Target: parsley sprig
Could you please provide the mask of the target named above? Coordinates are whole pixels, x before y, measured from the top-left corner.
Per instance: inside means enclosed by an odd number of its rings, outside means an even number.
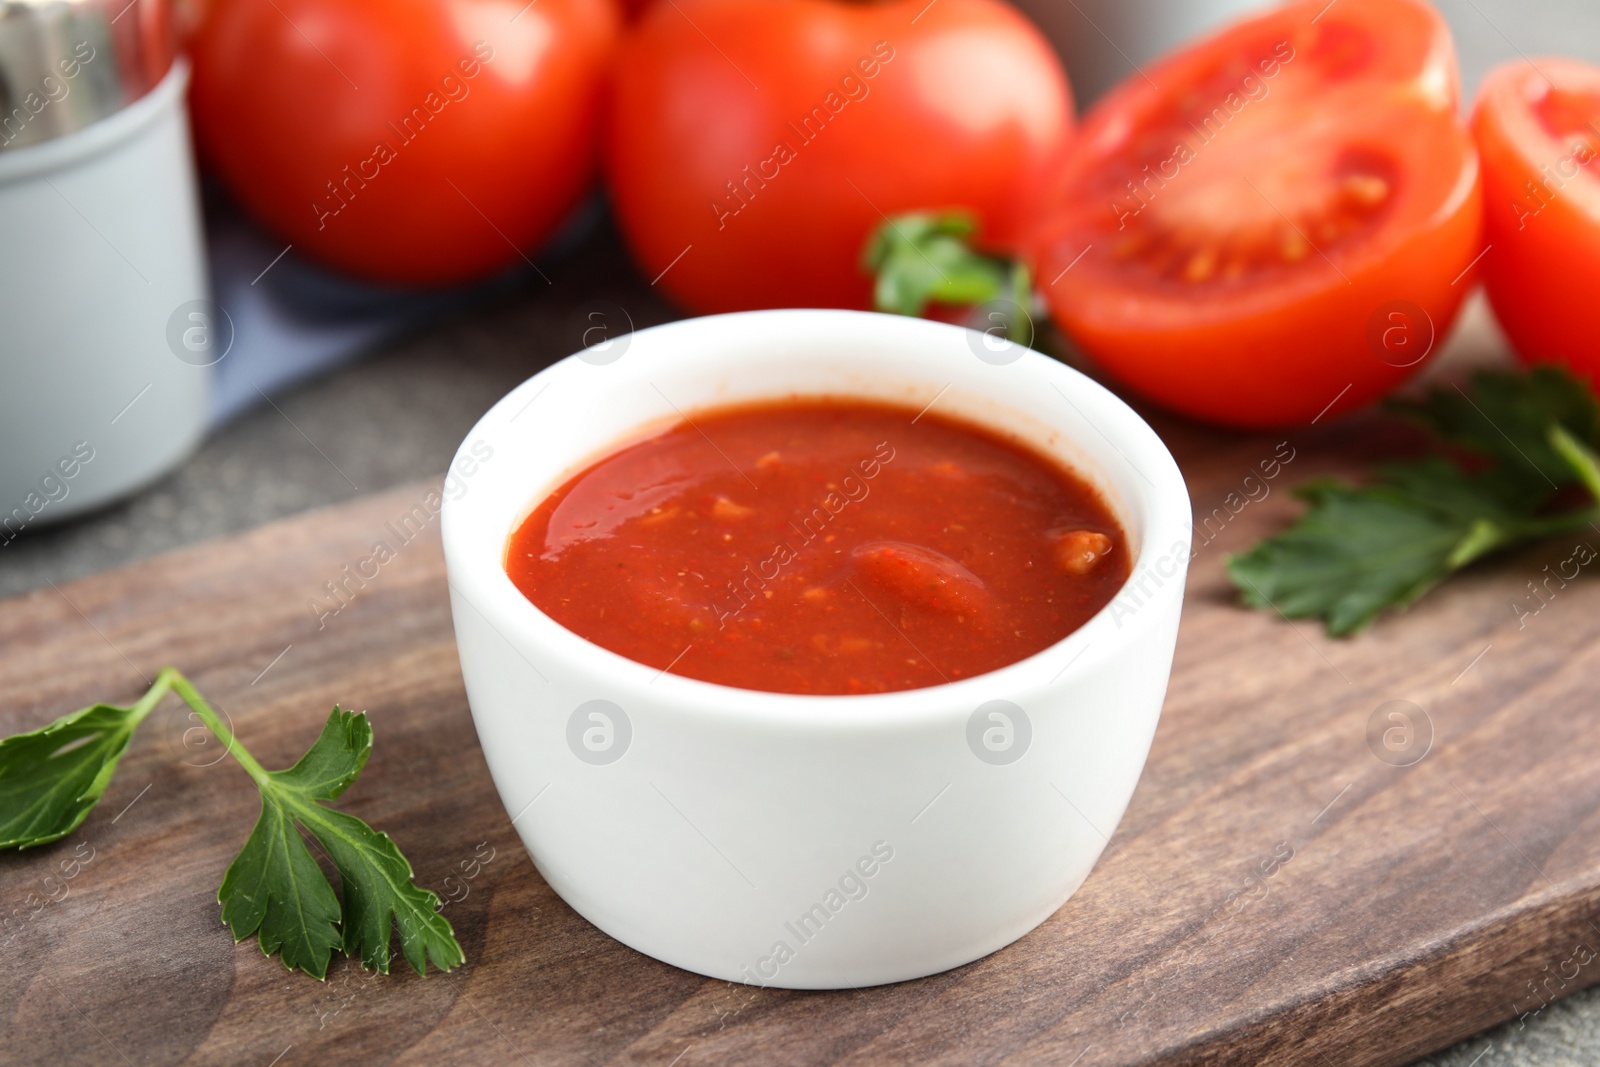
[[[1031,302],[1031,274],[1023,262],[976,252],[970,241],[976,229],[976,220],[967,212],[954,211],[941,213],[908,213],[886,220],[868,239],[862,250],[861,269],[874,277],[874,306],[877,311],[922,317],[931,302],[953,306],[979,305],[1003,299],[1011,304],[1002,315],[1005,336],[1020,345],[1032,345],[1034,339],[1029,309]]]
[[[1311,506],[1295,525],[1227,561],[1228,572],[1246,606],[1277,609],[1289,618],[1320,617],[1331,635],[1347,635],[1368,627],[1383,611],[1407,606],[1456,571],[1490,554],[1600,523],[1600,408],[1584,383],[1552,365],[1525,372],[1481,371],[1468,388],[1436,388],[1420,401],[1393,402],[1391,408],[1420,422],[1462,459],[1439,455],[1383,466],[1364,485],[1324,478],[1295,490]]]
[[[223,877],[217,900],[237,942],[255,934],[265,955],[278,954],[285,965],[323,979],[335,948],[387,974],[392,932],[398,927],[401,951],[414,970],[423,975],[429,962],[445,972],[465,960],[435,893],[415,885],[411,866],[390,837],[357,818],[327,806],[356,780],[371,753],[373,734],[367,715],[334,708],[316,742],[292,768],[268,772],[238,741],[221,718],[181,673],[170,667],[163,670],[145,695],[130,708],[96,703],[38,730],[0,740],[0,849],[25,849],[60,839],[78,827],[103,795],[139,724],[170,691],[185,702],[258,786],[262,807],[256,826]],[[306,844],[309,835],[340,875],[337,893]]]

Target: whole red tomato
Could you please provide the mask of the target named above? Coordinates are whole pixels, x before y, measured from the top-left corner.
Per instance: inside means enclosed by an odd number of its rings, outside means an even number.
[[[606,173],[620,225],[642,269],[681,303],[698,312],[781,306],[868,307],[871,287],[858,262],[865,239],[888,216],[915,209],[967,208],[981,221],[983,241],[1003,247],[1014,241],[1028,218],[1028,202],[1065,145],[1073,118],[1070,91],[1057,59],[1036,28],[1000,0],[881,0],[675,0],[651,6],[620,54],[607,138]]]
[[[1483,250],[1478,156],[1459,117],[1454,49],[1445,22],[1424,0],[1299,0],[1269,10],[1185,47],[1128,79],[1088,112],[1035,238],[1034,275],[1055,319],[1079,346],[1129,387],[1175,410],[1212,422],[1247,427],[1305,424],[1368,404],[1411,374],[1447,332],[1472,284],[1472,263]]]
[[[1509,63],[1488,74],[1472,122],[1484,166],[1486,253],[1483,266],[1487,292],[1497,318],[1521,357],[1527,362],[1562,361],[1600,387],[1600,337],[1593,328],[1593,307],[1600,290],[1600,68],[1569,59],[1546,57]]]
[[[595,167],[602,86],[620,20],[611,0],[539,0],[526,6],[501,0],[232,0],[211,4],[192,43],[194,69],[191,101],[200,151],[246,208],[306,254],[354,274],[395,283],[442,284],[482,276],[519,259],[548,235],[584,192]]]

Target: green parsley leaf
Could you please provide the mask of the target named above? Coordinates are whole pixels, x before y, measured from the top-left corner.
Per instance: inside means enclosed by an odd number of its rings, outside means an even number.
[[[39,730],[0,740],[0,849],[24,849],[60,839],[78,827],[101,798],[138,725],[156,701],[147,699],[128,709],[99,703],[61,718]]]
[[[1031,300],[1031,275],[1024,264],[978,253],[968,241],[977,228],[972,216],[962,211],[939,214],[911,213],[886,220],[867,240],[862,252],[862,268],[874,277],[874,307],[879,311],[921,317],[932,302],[955,306],[975,305],[1005,297],[1023,314],[1014,314],[1004,324],[1007,336],[1018,344],[1032,345],[1032,325],[1026,312]]]
[[[343,948],[347,955],[359,955],[363,965],[387,974],[390,956],[391,925],[398,927],[402,953],[417,974],[424,974],[428,961],[444,972],[464,962],[464,954],[453,935],[452,927],[441,911],[437,895],[412,883],[413,869],[389,836],[346,813],[318,806],[316,814],[300,813],[308,828],[331,855],[340,874],[343,890]]]
[[[292,768],[271,774],[274,781],[314,799],[323,800],[337,799],[355,780],[371,755],[373,732],[365,714],[344,711],[336,705],[311,749]]]
[[[285,965],[323,978],[332,949],[340,946],[349,955],[360,955],[363,964],[387,974],[392,930],[398,923],[403,955],[420,975],[429,960],[445,971],[465,961],[448,921],[439,911],[439,897],[412,883],[413,871],[391,838],[352,816],[326,807],[322,802],[336,798],[355,780],[371,752],[372,730],[365,714],[334,708],[316,743],[293,767],[258,778],[263,809],[253,833],[225,875],[218,898],[236,941],[257,933],[264,953],[280,952]],[[342,904],[300,837],[297,828],[305,830],[328,855],[340,875]]]
[[[374,736],[367,716],[334,708],[314,745],[290,769],[267,772],[237,740],[218,715],[181,674],[171,667],[164,669],[144,697],[131,708],[95,704],[40,730],[0,741],[0,848],[25,848],[61,838],[81,824],[103,794],[138,725],[167,693],[176,691],[257,784],[263,807],[253,831],[225,874],[217,896],[236,941],[255,933],[265,955],[279,954],[285,965],[323,979],[333,952],[338,948],[387,974],[392,936],[398,925],[401,953],[420,975],[429,963],[445,971],[464,962],[464,954],[435,894],[414,884],[412,868],[391,838],[357,818],[326,806],[354,783],[370,756]],[[328,857],[341,879],[337,894],[307,845],[307,837]]]
[[[1385,609],[1407,606],[1462,565],[1519,537],[1521,524],[1456,465],[1436,456],[1416,464],[1389,466],[1373,485],[1355,486],[1333,480],[1316,481],[1295,490],[1312,507],[1290,530],[1228,560],[1227,569],[1248,607],[1275,607],[1289,618],[1322,617],[1330,634],[1345,635],[1366,627]]]
[[[1586,386],[1559,369],[1542,366],[1524,374],[1486,370],[1474,377],[1471,391],[1438,388],[1422,401],[1392,405],[1423,422],[1445,441],[1477,453],[1486,465],[1472,471],[1440,456],[1382,467],[1362,486],[1329,479],[1311,483],[1295,491],[1311,505],[1295,526],[1226,561],[1227,570],[1246,606],[1276,609],[1288,618],[1321,617],[1330,635],[1345,636],[1367,627],[1385,610],[1406,607],[1455,571],[1491,553],[1586,525],[1600,517],[1599,506],[1551,513],[1549,506],[1562,490],[1581,484],[1600,506],[1600,464],[1589,444],[1600,431],[1600,412]]]
[[[246,844],[227,869],[218,893],[223,921],[231,927],[236,942],[254,933],[264,954],[280,953],[286,968],[302,970],[319,979],[324,979],[332,952],[343,943],[338,924],[342,913],[339,899],[303,841],[286,806],[264,791],[261,814]]]
[[[1595,441],[1600,435],[1600,407],[1585,384],[1557,366],[1543,364],[1528,371],[1481,370],[1473,376],[1469,391],[1454,387],[1435,388],[1421,401],[1392,401],[1389,407],[1422,423],[1443,440],[1462,446],[1494,462],[1505,485],[1518,486],[1527,497],[1542,502],[1554,489],[1574,481],[1574,471],[1567,459],[1554,449],[1549,436],[1552,425],[1562,427],[1579,441]]]

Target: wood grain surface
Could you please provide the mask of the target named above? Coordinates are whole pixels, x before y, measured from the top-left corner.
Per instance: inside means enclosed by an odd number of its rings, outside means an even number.
[[[18,732],[97,700],[131,701],[164,663],[180,666],[229,714],[236,732],[268,766],[286,766],[308,746],[333,702],[370,710],[378,736],[371,764],[339,805],[394,835],[424,883],[442,894],[469,961],[453,974],[369,976],[341,958],[322,985],[229,938],[214,897],[226,864],[249,832],[259,804],[249,782],[171,697],[146,721],[101,805],[68,841],[1,860],[0,1061],[63,1064],[305,1064],[348,1054],[364,1062],[696,1065],[797,1064],[1161,1063],[1397,1064],[1600,980],[1600,788],[1596,680],[1600,675],[1600,584],[1585,574],[1535,601],[1529,587],[1574,550],[1561,541],[1483,566],[1349,642],[1232,605],[1220,561],[1294,515],[1291,485],[1416,446],[1406,429],[1366,417],[1286,436],[1293,457],[1261,498],[1232,511],[1285,436],[1241,437],[1160,421],[1188,479],[1201,523],[1169,698],[1139,790],[1100,864],[1070,903],[1021,942],[967,967],[899,986],[819,994],[760,989],[704,979],[634,953],[577,918],[535,872],[494,793],[469,717],[453,645],[436,521],[322,626],[306,604],[426,492],[419,484],[0,603],[0,732]],[[1368,729],[1389,700],[1415,704],[1410,767],[1379,759]]]

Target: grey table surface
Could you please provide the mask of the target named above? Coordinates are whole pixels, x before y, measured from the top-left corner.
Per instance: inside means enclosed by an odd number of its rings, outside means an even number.
[[[31,533],[0,550],[0,596],[13,595],[420,478],[440,475],[460,441],[485,409],[518,382],[571,350],[569,316],[582,302],[604,298],[622,306],[640,329],[680,314],[623,264],[614,240],[603,232],[550,272],[551,280],[462,314],[316,383],[284,393],[215,433],[179,470],[127,501],[68,524]],[[1584,0],[1531,3],[1514,0],[1441,0],[1461,47],[1464,86],[1470,94],[1488,66],[1515,55],[1561,52],[1600,62],[1600,2]],[[1600,1062],[1600,992],[1599,987],[1551,1004],[1536,1016],[1491,1030],[1418,1062],[1420,1067],[1589,1067]],[[1026,0],[1022,4],[1057,36],[1099,33],[1119,25],[1104,15],[1090,24],[1084,6],[1097,13],[1106,5]],[[1157,32],[1147,42],[1117,41],[1137,62],[1166,43]]]

